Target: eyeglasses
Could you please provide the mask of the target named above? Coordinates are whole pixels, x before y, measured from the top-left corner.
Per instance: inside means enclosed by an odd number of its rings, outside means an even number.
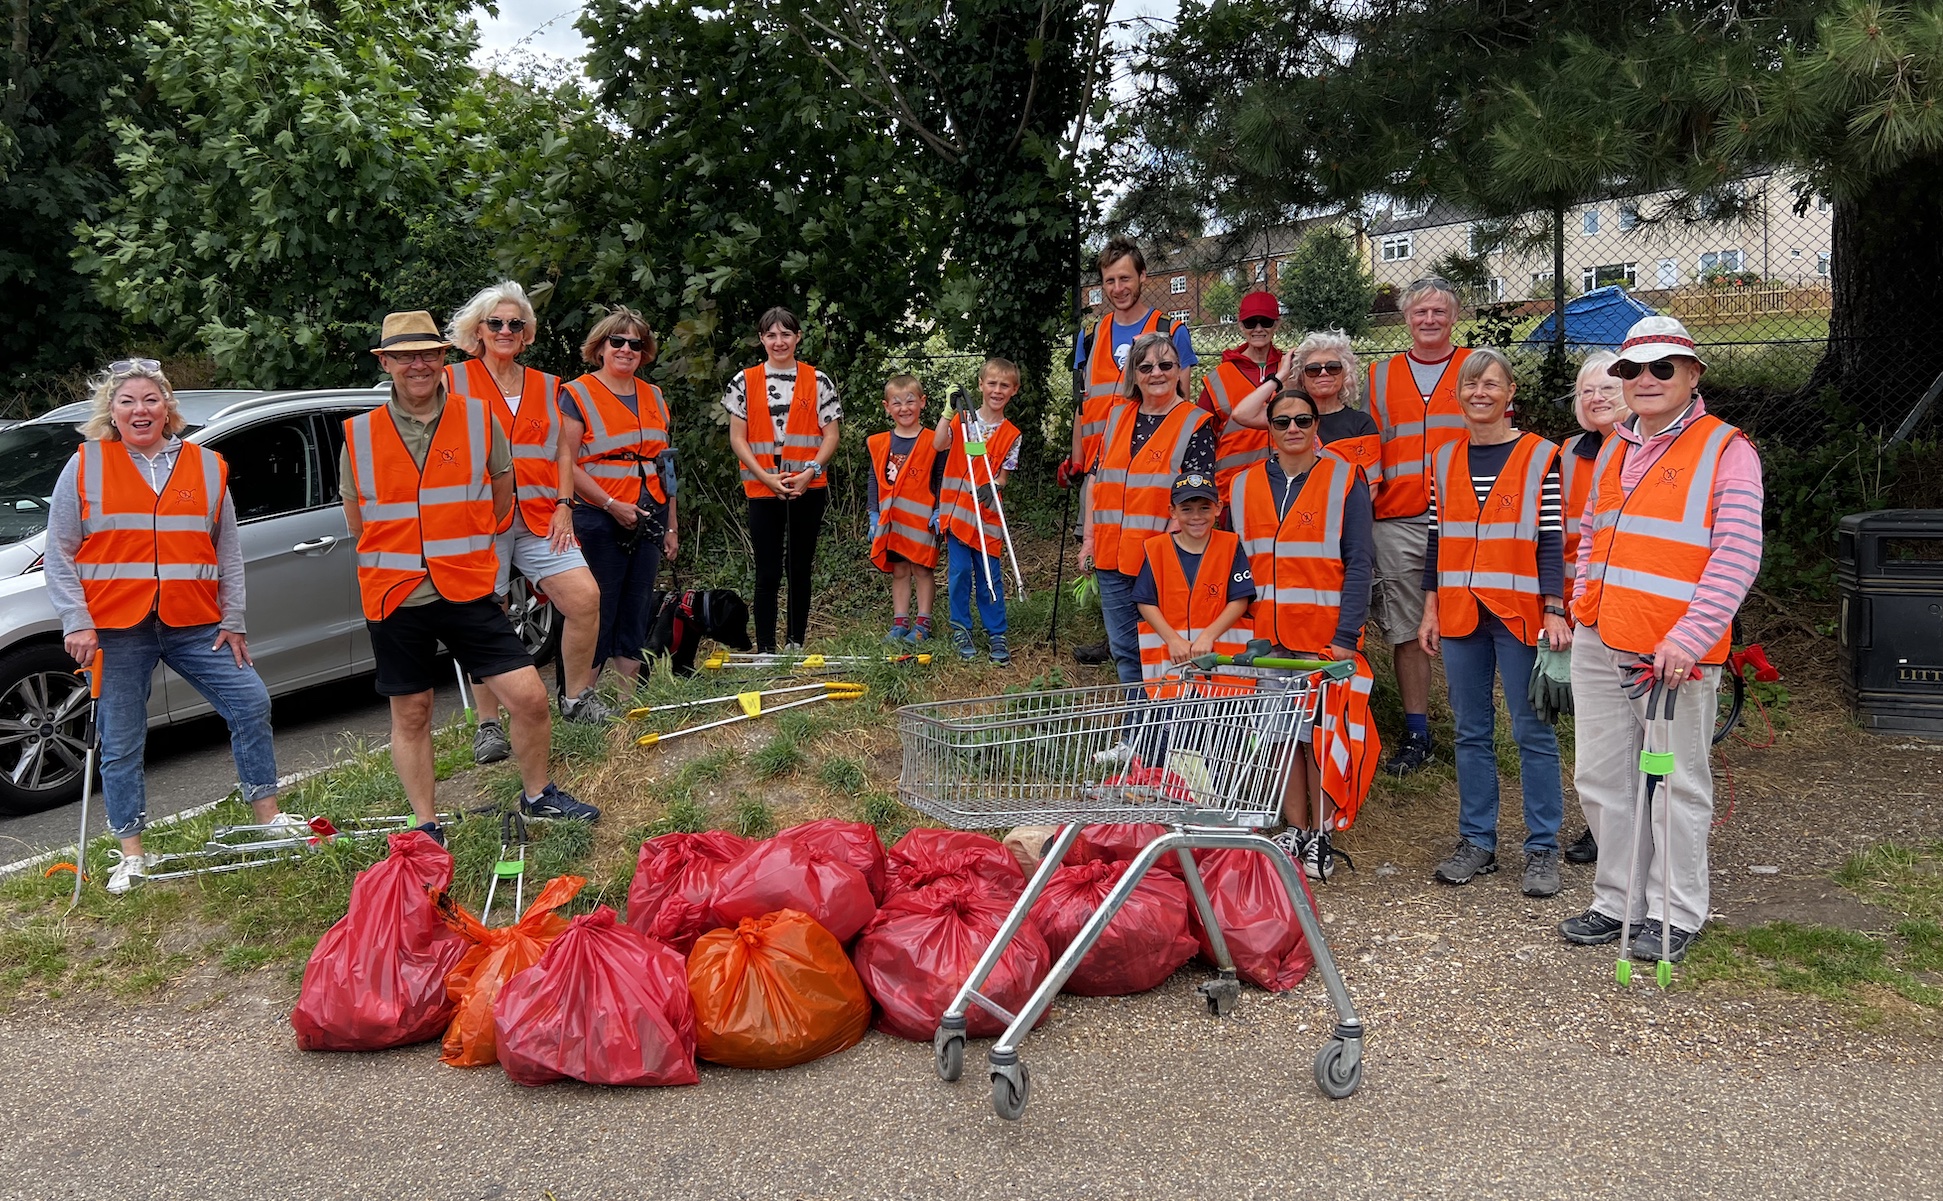
[[[144,372],[160,372],[162,364],[157,360],[146,357],[113,361],[107,366],[111,376],[121,376]]]
[[[1628,360],[1618,360],[1609,369],[1611,374],[1623,380],[1631,380],[1637,378],[1643,370],[1650,371],[1654,378],[1663,381],[1671,380],[1676,372],[1678,366],[1670,359],[1660,359],[1647,364],[1643,364]]]
[[[1253,330],[1271,328],[1277,323],[1277,319],[1268,317],[1250,317],[1239,322],[1243,329]]]
[[[1333,376],[1343,374],[1346,365],[1340,360],[1328,360],[1330,361],[1306,363],[1301,370],[1306,377],[1316,378],[1326,375]]]
[[[619,336],[609,336],[606,340],[610,349],[620,349],[625,348],[638,353],[644,353],[647,344],[644,338],[631,338]]]
[[[1299,413],[1271,417],[1267,419],[1268,425],[1276,431],[1284,431],[1292,425],[1301,430],[1308,430],[1316,424],[1317,419],[1313,414]]]
[[[1139,365],[1137,369],[1138,373],[1144,375],[1170,372],[1178,368],[1178,362],[1171,360],[1155,362],[1150,361]]]
[[[504,331],[509,331],[517,334],[523,332],[527,326],[526,320],[522,318],[504,319],[496,317],[486,317],[484,323],[490,331],[496,333]]]
[[[442,363],[446,352],[440,348],[430,350],[404,351],[383,351],[383,357],[401,364]]]

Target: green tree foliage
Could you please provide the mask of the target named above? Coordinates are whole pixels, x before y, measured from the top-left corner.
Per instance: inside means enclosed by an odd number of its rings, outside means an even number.
[[[1236,318],[1243,293],[1230,271],[1207,287],[1202,294],[1201,304],[1206,314],[1219,321],[1231,321]]]
[[[469,138],[481,128],[479,95],[469,63],[477,32],[456,0],[197,0],[142,28],[135,44],[145,64],[140,83],[154,98],[140,117],[115,120],[116,160],[126,185],[102,219],[83,224],[81,264],[103,301],[132,320],[159,328],[174,344],[207,348],[230,380],[261,387],[367,382],[373,373],[368,351],[378,322],[395,297],[429,305],[437,299],[425,282],[459,262],[480,260],[479,250],[451,232],[466,225],[462,178]]]
[[[1376,285],[1350,238],[1334,227],[1320,227],[1309,232],[1281,268],[1279,295],[1287,327],[1301,331],[1340,328],[1354,338],[1367,330]]]

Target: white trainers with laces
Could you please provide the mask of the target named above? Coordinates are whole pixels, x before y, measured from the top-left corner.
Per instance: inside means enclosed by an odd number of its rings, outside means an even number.
[[[146,879],[146,868],[152,865],[153,857],[147,854],[133,856],[124,856],[114,866],[105,887],[107,892],[112,895],[120,895],[129,892],[137,880]]]
[[[1293,860],[1299,863],[1303,862],[1308,849],[1313,843],[1312,837],[1308,831],[1290,825],[1272,837],[1271,841]]]

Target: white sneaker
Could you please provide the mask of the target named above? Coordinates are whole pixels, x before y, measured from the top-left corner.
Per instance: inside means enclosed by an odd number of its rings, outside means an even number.
[[[307,819],[290,813],[279,812],[268,822],[263,824],[262,834],[267,838],[287,838],[301,836],[308,836],[311,832]]]
[[[1299,863],[1303,862],[1309,848],[1315,844],[1310,832],[1290,825],[1272,837],[1271,841],[1293,860]]]
[[[1322,853],[1323,842],[1322,838],[1310,838],[1302,850],[1300,861],[1307,877],[1310,881],[1319,882],[1325,881],[1333,875],[1334,865],[1334,854],[1325,858]]]
[[[114,866],[105,887],[107,892],[112,895],[126,894],[133,886],[135,882],[146,878],[146,868],[152,865],[153,855],[144,854],[131,857],[124,855]]]
[[[1095,753],[1092,760],[1097,765],[1123,767],[1131,763],[1135,756],[1134,748],[1125,741],[1120,741]]]

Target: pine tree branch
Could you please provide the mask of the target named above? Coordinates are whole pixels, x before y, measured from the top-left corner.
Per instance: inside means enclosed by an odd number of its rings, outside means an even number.
[[[889,118],[906,127],[954,166],[960,163],[966,151],[964,146],[941,136],[926,126],[913,110],[888,72],[880,56],[872,49],[812,14],[804,14],[807,20],[832,39],[864,55],[875,66],[878,79],[892,98],[887,102],[850,75],[819,47],[793,19],[785,17],[785,23],[811,53],[855,92]]]

